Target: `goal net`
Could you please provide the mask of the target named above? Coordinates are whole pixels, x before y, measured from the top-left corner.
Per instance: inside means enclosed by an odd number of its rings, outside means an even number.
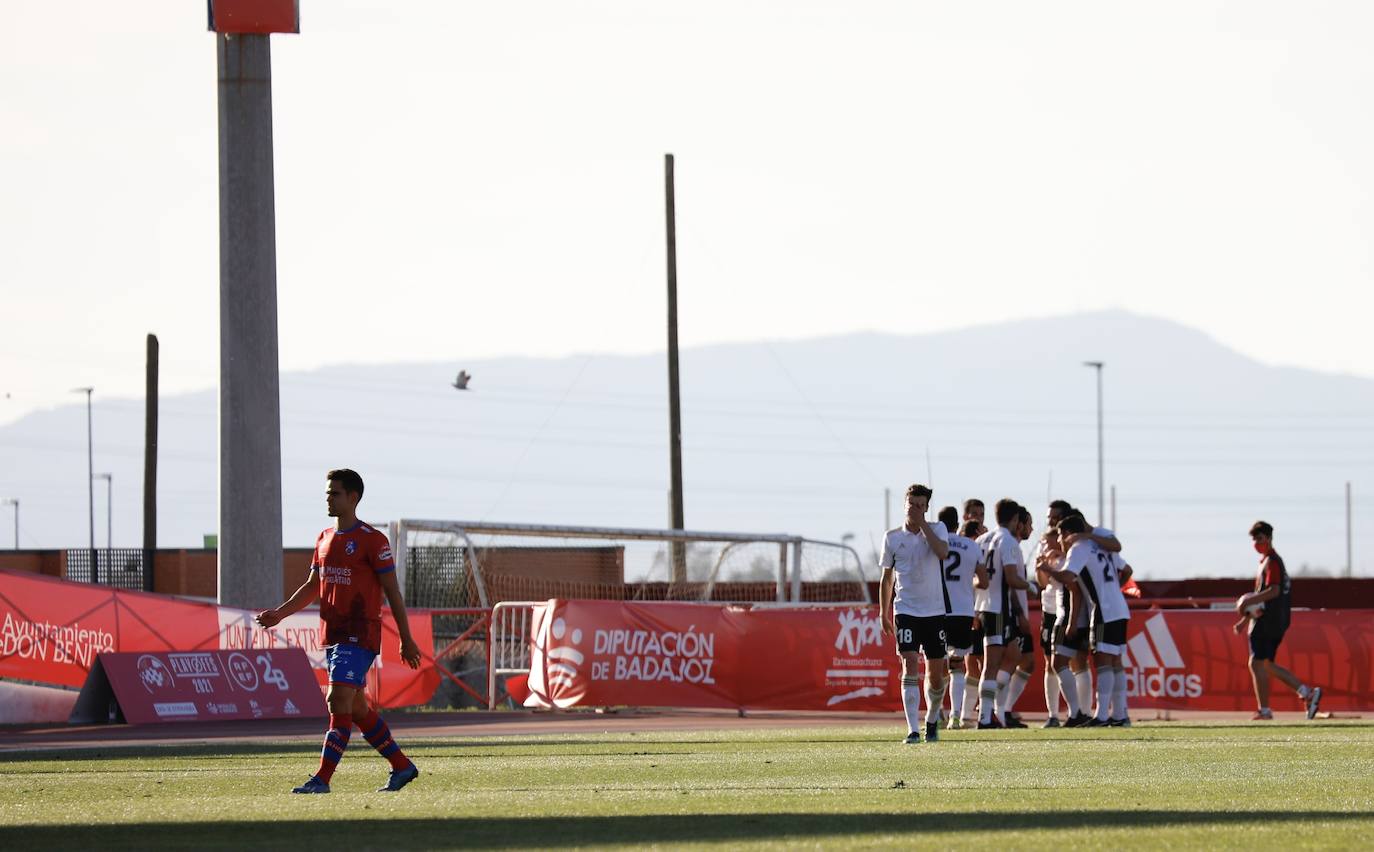
[[[393,531],[398,571],[408,604],[432,608],[489,607],[500,601],[575,599],[709,601],[729,603],[867,603],[871,600],[864,569],[856,551],[845,544],[812,540],[792,535],[605,528],[408,519],[397,522]]]

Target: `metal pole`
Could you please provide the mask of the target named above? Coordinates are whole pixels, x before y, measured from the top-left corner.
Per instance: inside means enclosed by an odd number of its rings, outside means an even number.
[[[94,494],[92,401],[93,387],[75,388],[72,392],[85,393],[87,398],[88,442],[88,509],[89,531],[89,550],[91,562],[91,583],[98,582],[98,573],[96,549],[94,534]]]
[[[682,472],[680,396],[678,352],[677,285],[674,156],[665,153],[665,176],[667,264],[668,356],[670,424],[671,525],[673,529],[685,529]],[[680,542],[673,542],[671,546],[672,560],[672,580],[674,584],[686,582],[685,546]]]
[[[143,498],[143,539],[142,544],[143,590],[150,592],[155,590],[154,577],[157,521],[156,512],[158,422],[159,404],[158,378],[159,364],[159,343],[156,335],[148,334],[147,341],[145,403],[145,456]]]
[[[890,488],[884,488],[884,532],[892,530],[890,512],[891,505]]]
[[[1097,523],[1102,524],[1106,517],[1105,494],[1104,484],[1105,484],[1103,451],[1103,381],[1102,372],[1105,362],[1097,361],[1086,361],[1083,365],[1093,367],[1096,371],[1097,387],[1097,455],[1098,477],[1098,506]]]
[[[105,480],[107,484],[107,544],[105,558],[105,568],[107,579],[113,579],[111,566],[113,562],[112,555],[112,473],[107,473],[95,474],[95,478]]]
[[[220,381],[218,598],[221,604],[250,608],[275,606],[282,594],[281,450],[270,43],[268,34],[216,34],[218,77],[219,226],[220,268]]]
[[[1116,532],[1117,526],[1117,514],[1116,485],[1110,487],[1110,507],[1111,529]]]
[[[1352,485],[1348,480],[1345,485],[1346,519],[1346,532],[1347,556],[1346,577],[1353,577],[1353,546],[1352,523]]]

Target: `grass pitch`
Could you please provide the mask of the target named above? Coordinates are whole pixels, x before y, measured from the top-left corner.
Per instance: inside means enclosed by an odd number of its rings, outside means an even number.
[[[940,743],[905,747],[899,725],[630,735],[401,740],[423,775],[400,794],[375,794],[388,768],[356,733],[328,796],[293,796],[287,791],[307,777],[317,763],[318,744],[177,746],[0,755],[0,849],[131,848],[369,849],[563,847],[810,847],[1073,848],[1160,847],[1367,848],[1374,833],[1374,726],[1360,724],[1189,726],[1173,723],[1104,730],[944,732]]]

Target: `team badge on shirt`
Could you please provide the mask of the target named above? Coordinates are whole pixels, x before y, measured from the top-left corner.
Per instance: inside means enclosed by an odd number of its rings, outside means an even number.
[[[352,555],[356,550],[356,543],[351,540],[346,542],[345,549],[345,554]]]

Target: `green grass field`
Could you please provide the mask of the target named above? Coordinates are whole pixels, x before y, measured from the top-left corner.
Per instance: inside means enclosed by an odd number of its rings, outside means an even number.
[[[936,745],[904,746],[897,726],[485,739],[417,739],[402,742],[424,774],[398,795],[372,792],[384,780],[386,765],[356,734],[328,796],[292,796],[287,791],[315,768],[317,745],[179,746],[0,755],[0,849],[132,848],[399,849],[462,847],[897,847],[1161,847],[1368,848],[1374,837],[1374,726],[1354,724],[1220,726],[1160,723],[1126,730],[950,732]]]

